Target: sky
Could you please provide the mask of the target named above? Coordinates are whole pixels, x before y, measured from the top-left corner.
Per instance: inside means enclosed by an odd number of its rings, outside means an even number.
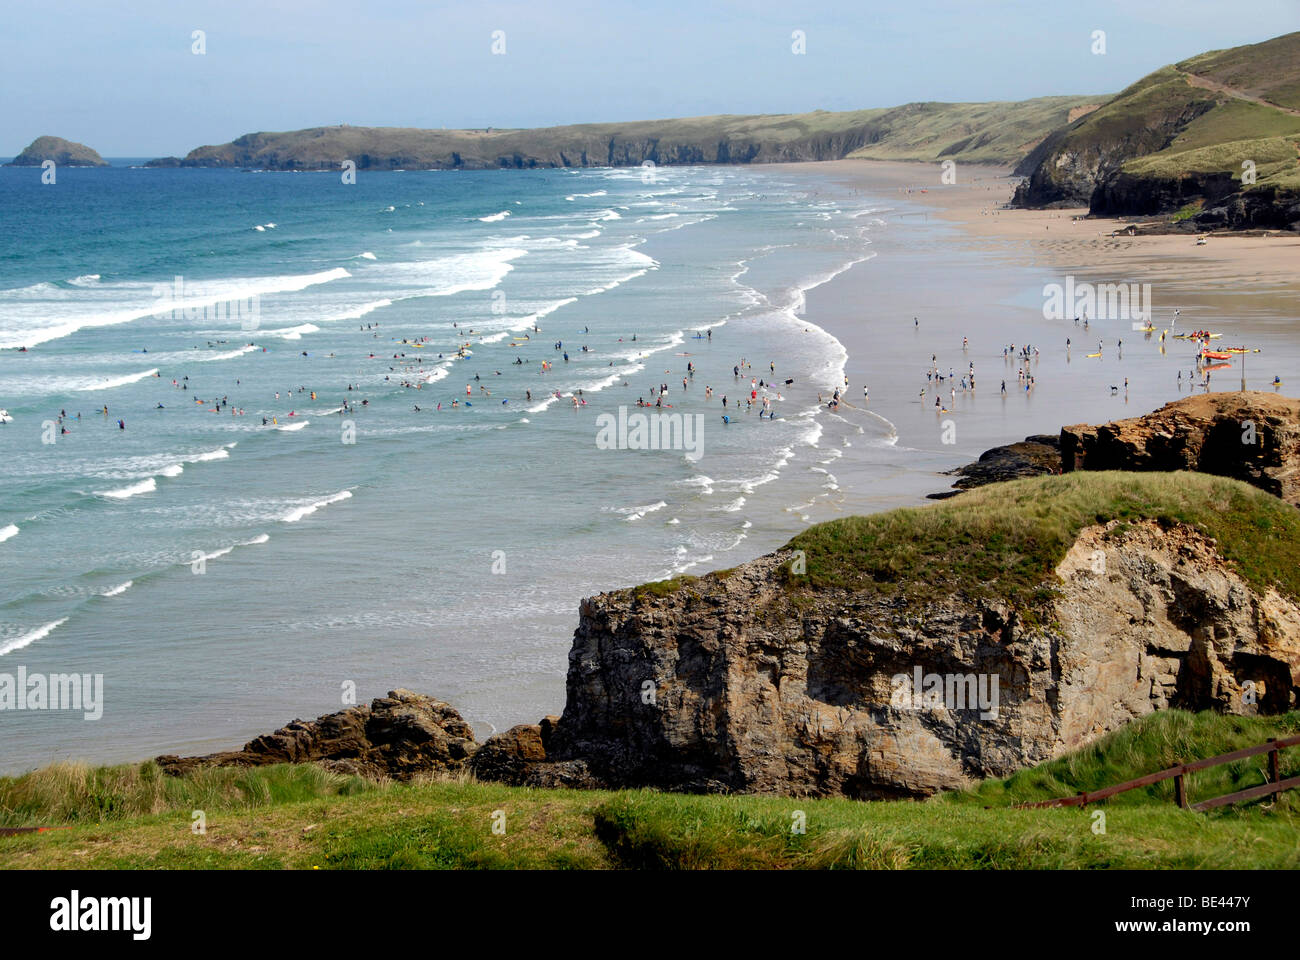
[[[524,127],[730,113],[779,113],[892,106],[912,101],[1018,100],[1044,95],[1113,94],[1158,67],[1210,50],[1251,43],[1300,29],[1300,0],[1067,0],[839,0],[694,0],[589,0],[344,2],[340,0],[134,0],[126,4],[68,0],[7,4],[0,28],[0,156],[13,156],[40,134],[83,142],[109,157],[179,156],[200,145],[224,143],[245,133],[337,124],[426,127]],[[1094,53],[1094,31],[1104,31],[1105,53]]]

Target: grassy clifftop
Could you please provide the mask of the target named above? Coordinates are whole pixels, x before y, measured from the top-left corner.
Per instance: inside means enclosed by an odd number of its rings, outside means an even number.
[[[979,488],[933,506],[900,509],[874,515],[849,517],[816,525],[793,539],[786,548],[805,550],[811,588],[892,589],[901,582],[911,591],[957,592],[1026,601],[1054,580],[1053,572],[1084,527],[1114,521],[1153,520],[1163,525],[1184,524],[1217,541],[1218,553],[1240,576],[1262,593],[1272,586],[1288,597],[1300,598],[1300,511],[1279,499],[1240,481],[1195,472],[1151,473],[1100,471],[1023,479]]]
[[[1172,711],[1153,715],[1082,751],[970,791],[921,802],[878,802],[762,796],[691,796],[640,790],[615,792],[513,788],[463,779],[384,785],[324,772],[313,766],[214,769],[182,779],[165,778],[152,763],[111,768],[51,767],[17,778],[0,778],[0,825],[57,825],[69,828],[0,838],[0,867],[102,869],[652,868],[656,869],[995,868],[1132,868],[1296,869],[1300,864],[1295,838],[1300,821],[1299,794],[1196,814],[1172,804],[1167,783],[1107,802],[1107,832],[1095,835],[1090,809],[1016,810],[1010,805],[1097,788],[1196,757],[1213,755],[1300,731],[1300,714],[1250,719]],[[1256,761],[1245,761],[1194,774],[1188,784],[1193,800],[1261,784],[1267,774]],[[1283,777],[1300,773],[1300,756],[1283,754]],[[206,833],[192,831],[193,810],[205,811]],[[806,832],[791,830],[798,811],[805,816]],[[505,833],[491,829],[504,813]]]
[[[1050,97],[1011,103],[918,103],[890,109],[774,115],[730,115],[617,123],[598,123],[533,129],[437,130],[335,126],[285,132],[249,134],[223,145],[197,147],[184,158],[153,161],[154,165],[262,168],[280,170],[334,170],[350,159],[361,169],[470,169],[638,165],[648,160],[657,164],[756,163],[838,159],[849,156],[879,159],[929,161],[952,158],[958,161],[1013,164],[1077,109],[1099,102],[1097,97]]]

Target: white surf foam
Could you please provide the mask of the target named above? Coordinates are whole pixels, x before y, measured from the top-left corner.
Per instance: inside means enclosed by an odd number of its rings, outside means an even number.
[[[29,632],[12,639],[0,642],[0,657],[23,648],[47,636],[61,625],[67,622],[67,617],[48,623]]]
[[[623,508],[614,508],[613,512],[626,515],[622,518],[626,521],[634,521],[642,519],[647,515],[658,511],[666,507],[667,503],[661,500],[655,503],[640,506]]]
[[[281,518],[282,522],[291,523],[297,522],[314,513],[322,507],[351,498],[353,494],[348,489],[322,499],[296,508]]]
[[[157,486],[155,477],[149,477],[136,483],[120,488],[102,491],[95,491],[95,495],[114,499],[125,499],[142,494],[155,491]]]
[[[71,388],[78,391],[88,391],[109,389],[130,384],[146,378],[155,376],[159,372],[156,367],[142,372],[124,375]]]
[[[0,543],[11,538],[19,533],[19,527],[12,523],[0,528]]]
[[[201,355],[193,358],[200,362],[218,361],[236,358],[259,349],[255,344],[247,344],[238,349],[215,354]]]
[[[303,334],[318,332],[321,328],[313,323],[307,322],[294,327],[264,331],[265,335],[278,337],[287,340],[300,340]]]
[[[72,292],[47,283],[0,291],[0,348],[30,347],[74,334],[81,329],[122,324],[148,317],[201,320],[210,308],[279,293],[295,292],[351,276],[348,270],[338,267],[312,274],[230,278],[188,285],[178,291],[174,286],[142,282],[96,283]]]

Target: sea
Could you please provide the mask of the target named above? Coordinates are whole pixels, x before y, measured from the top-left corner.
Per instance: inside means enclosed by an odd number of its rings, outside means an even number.
[[[102,676],[102,716],[58,709],[0,711],[0,772],[13,773],[60,760],[113,762],[230,748],[297,717],[314,717],[404,686],[451,701],[482,736],[562,710],[568,651],[582,598],[633,584],[730,567],[775,548],[809,525],[844,513],[840,465],[897,444],[895,425],[859,406],[825,404],[845,380],[845,347],[805,315],[805,294],[871,257],[890,199],[771,168],[703,167],[455,172],[284,173],[150,168],[119,159],[108,169],[62,169],[46,184],[39,168],[0,168],[0,639],[0,673]],[[657,450],[608,426],[653,414],[672,427]]]

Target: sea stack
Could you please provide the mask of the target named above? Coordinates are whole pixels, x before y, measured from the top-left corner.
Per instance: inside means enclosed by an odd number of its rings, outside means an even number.
[[[7,166],[40,166],[45,160],[53,160],[58,166],[89,167],[105,167],[110,166],[98,152],[84,144],[53,136],[40,136],[29,145]]]

